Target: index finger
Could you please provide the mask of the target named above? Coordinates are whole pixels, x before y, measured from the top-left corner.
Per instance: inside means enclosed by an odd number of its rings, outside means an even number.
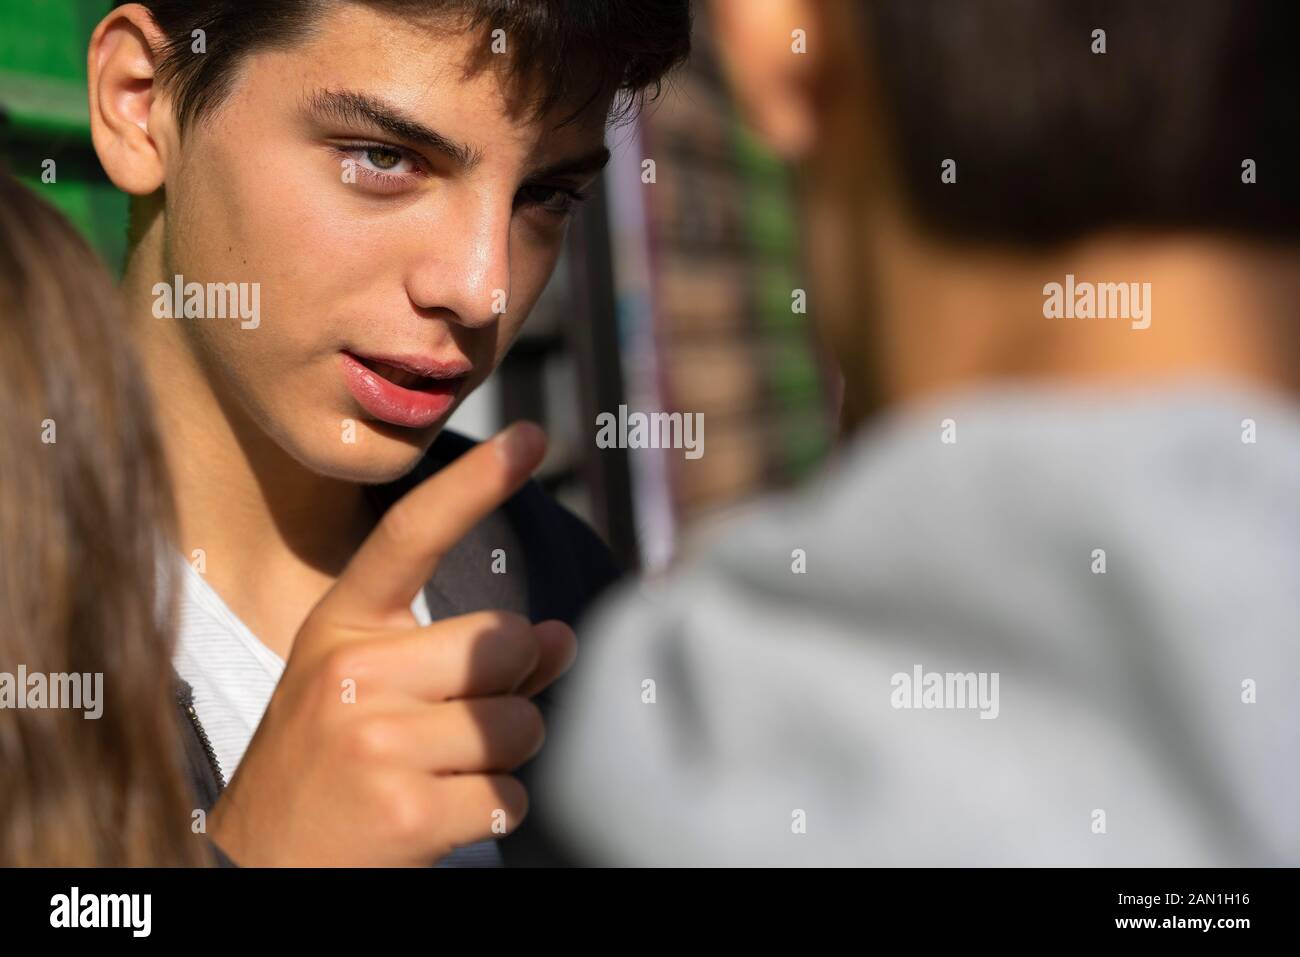
[[[521,420],[467,452],[410,491],[388,509],[316,609],[328,620],[353,624],[380,623],[398,613],[409,613],[411,603],[433,574],[443,556],[477,524],[517,491],[541,462],[547,439],[539,426]]]

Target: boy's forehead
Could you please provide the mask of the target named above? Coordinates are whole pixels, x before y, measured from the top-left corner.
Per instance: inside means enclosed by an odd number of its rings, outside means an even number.
[[[557,103],[540,116],[531,106],[546,93],[542,78],[527,64],[517,63],[510,55],[510,36],[493,37],[486,28],[471,28],[461,14],[398,15],[356,4],[329,4],[318,17],[305,41],[281,51],[291,71],[299,71],[303,92],[345,89],[375,92],[408,114],[487,131],[486,122],[495,138],[507,127],[520,139],[586,143],[603,138],[613,92],[587,104]]]

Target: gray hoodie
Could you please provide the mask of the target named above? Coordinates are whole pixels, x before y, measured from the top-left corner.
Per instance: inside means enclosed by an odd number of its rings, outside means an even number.
[[[582,652],[550,724],[533,806],[568,836],[582,861],[620,865],[1300,865],[1300,405],[1286,397],[1217,384],[1189,383],[1173,388],[1087,390],[1029,386],[953,394],[901,410],[863,432],[824,477],[731,527],[664,580],[608,598],[579,634]]]

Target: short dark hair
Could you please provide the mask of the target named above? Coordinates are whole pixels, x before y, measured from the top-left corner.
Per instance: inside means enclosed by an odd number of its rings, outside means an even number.
[[[878,79],[882,85],[897,163],[912,210],[923,224],[950,238],[1035,243],[1063,242],[1108,227],[1165,227],[1228,230],[1300,240],[1300,59],[1294,50],[1300,17],[1292,0],[875,0],[867,15]],[[957,162],[956,183],[941,183],[939,166],[949,157]],[[1242,183],[1243,161],[1257,163],[1257,183]],[[1105,30],[1106,53],[1092,53],[1094,29]]]
[[[468,28],[490,35],[497,28],[505,31],[509,69],[517,87],[539,90],[530,107],[539,115],[559,104],[574,104],[573,117],[607,96],[613,97],[613,112],[627,114],[658,93],[663,77],[690,54],[691,19],[690,0],[348,0],[372,8],[429,21],[439,17],[463,17]],[[159,80],[173,90],[179,127],[184,131],[220,104],[229,92],[240,60],[253,49],[287,46],[305,38],[329,0],[141,0],[166,38],[158,71]],[[207,51],[201,56],[191,53],[194,31],[202,29],[208,41]],[[483,58],[470,66],[476,69],[488,64],[486,45]]]

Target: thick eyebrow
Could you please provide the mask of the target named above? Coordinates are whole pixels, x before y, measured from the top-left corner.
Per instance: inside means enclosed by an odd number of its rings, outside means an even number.
[[[600,172],[609,162],[611,155],[609,148],[602,146],[597,149],[577,158],[562,160],[540,169],[531,174],[531,178],[537,179],[567,176],[589,175]]]
[[[366,123],[385,131],[409,144],[426,147],[447,157],[463,168],[473,168],[481,159],[481,152],[461,143],[457,143],[406,115],[400,110],[371,95],[353,91],[319,90],[307,99],[307,108],[317,115],[351,123]]]

